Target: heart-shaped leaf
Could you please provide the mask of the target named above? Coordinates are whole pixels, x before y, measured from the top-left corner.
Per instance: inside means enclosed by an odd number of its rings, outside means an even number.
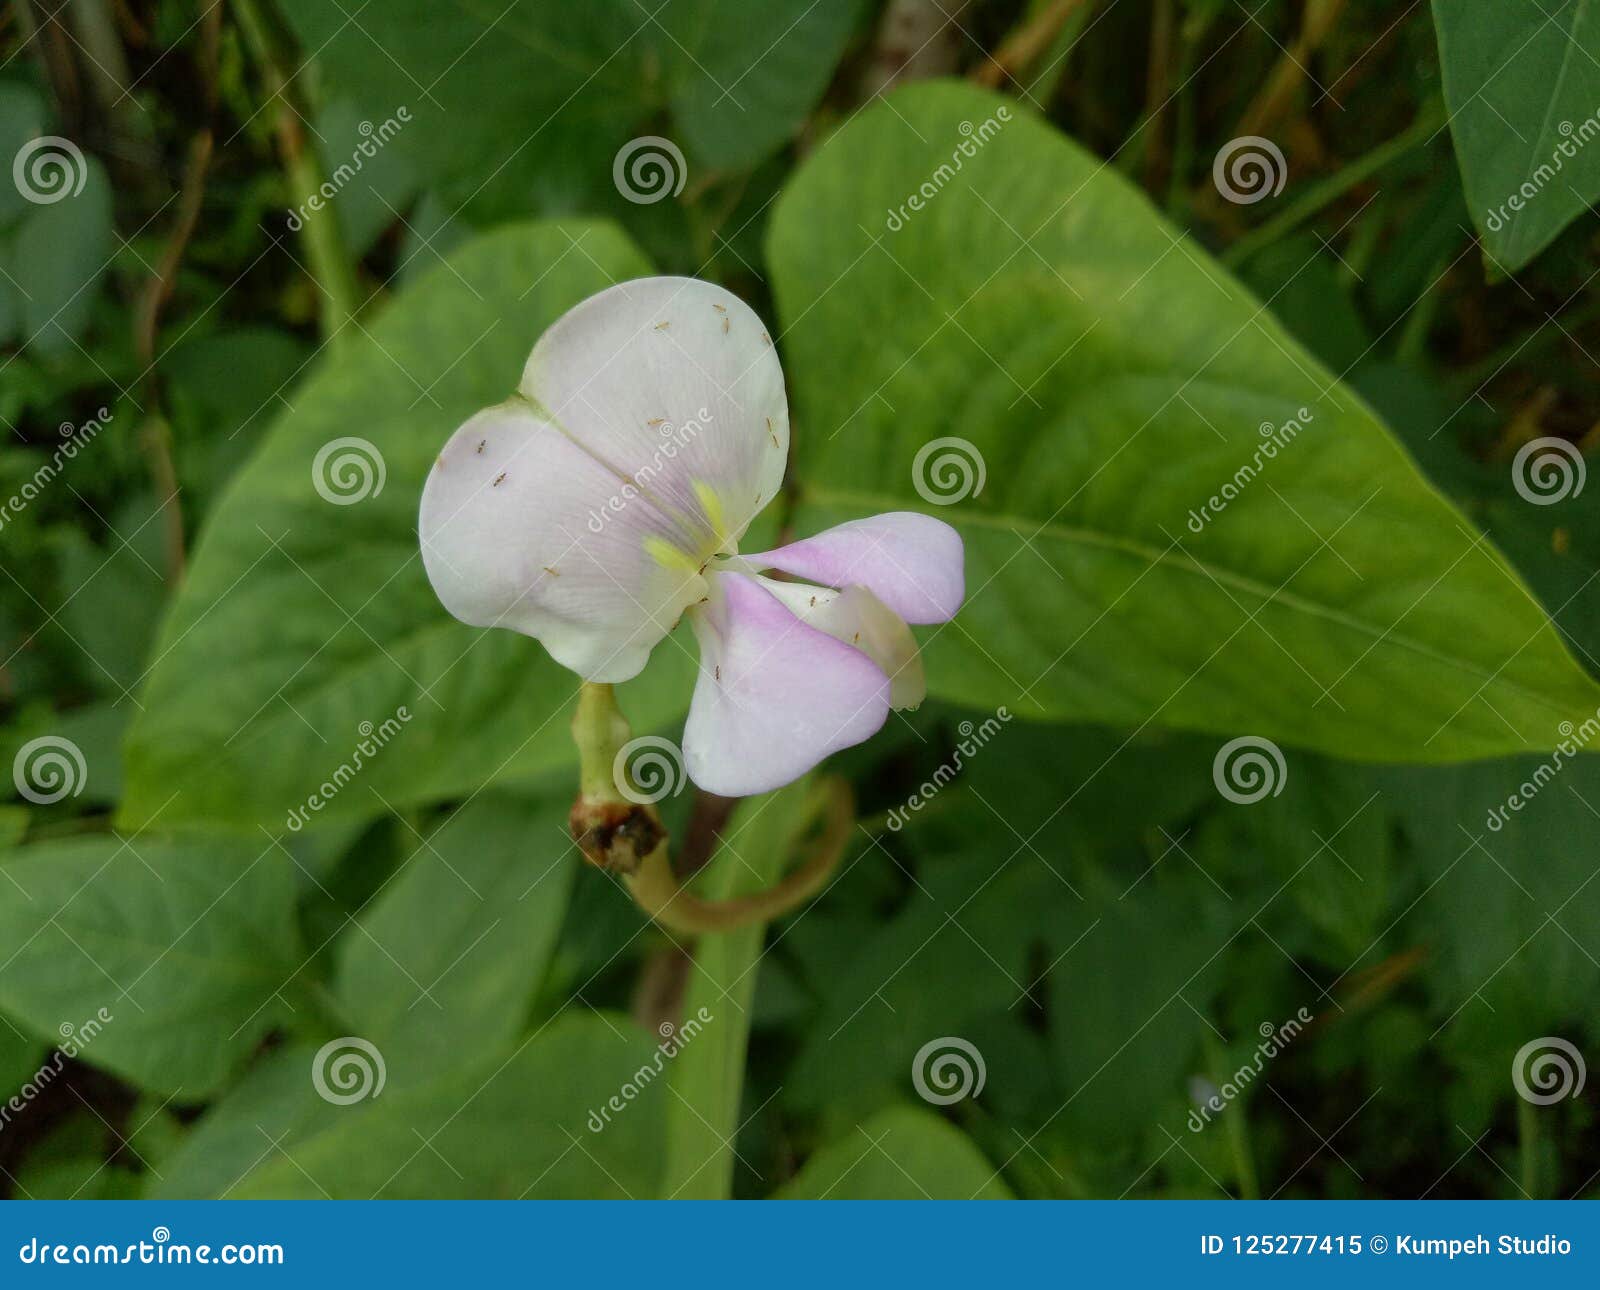
[[[440,446],[465,417],[511,392],[534,341],[571,305],[616,281],[645,274],[649,268],[627,240],[606,225],[516,225],[475,240],[399,296],[380,318],[339,341],[214,507],[161,638],[127,745],[126,818],[299,827],[470,792],[496,777],[525,776],[573,760],[566,714],[578,682],[537,644],[512,632],[469,629],[446,614],[424,575],[415,529],[419,490]],[[626,693],[635,727],[648,730],[682,709],[689,693],[687,654],[670,646]]]
[[[958,84],[917,85],[846,125],[795,177],[776,211],[769,243],[796,415],[802,534],[868,511],[919,508],[955,524],[966,540],[968,601],[960,616],[929,639],[929,690],[945,698],[1024,715],[1253,733],[1361,758],[1447,760],[1551,745],[1563,719],[1582,719],[1600,698],[1516,573],[1425,479],[1363,401],[1324,369],[1243,289],[1103,163],[1009,101]]]

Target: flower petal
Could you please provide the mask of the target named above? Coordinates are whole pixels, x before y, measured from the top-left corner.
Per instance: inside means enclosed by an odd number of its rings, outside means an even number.
[[[683,609],[706,596],[705,581],[694,567],[660,560],[650,553],[672,545],[679,531],[647,498],[635,494],[600,463],[518,399],[474,414],[449,440],[431,470],[422,495],[419,528],[424,565],[436,593],[450,614],[473,626],[505,626],[541,640],[556,660],[592,681],[621,682],[641,671],[653,646],[674,626]]]
[[[890,706],[895,710],[916,708],[926,696],[925,676],[916,641],[906,623],[866,588],[855,584],[841,591],[804,584],[758,578],[758,582],[805,623],[867,654],[891,680]]]
[[[842,524],[776,550],[742,557],[753,568],[775,568],[807,580],[839,589],[851,585],[863,585],[907,623],[926,624],[948,621],[959,609],[964,596],[963,543],[957,531],[943,522],[915,512],[891,512]]]
[[[780,363],[758,316],[736,296],[713,284],[689,278],[657,277],[618,284],[577,305],[547,330],[530,355],[519,388],[575,441],[622,478],[636,481],[665,513],[681,519],[694,534],[690,555],[697,562],[736,543],[753,517],[774,497],[781,483],[789,445],[788,412]]]
[[[751,576],[724,572],[710,576],[711,600],[690,615],[701,649],[700,670],[683,739],[688,774],[700,788],[730,797],[766,792],[798,778],[829,754],[862,741],[880,729],[889,711],[890,681],[865,653],[803,623]]]

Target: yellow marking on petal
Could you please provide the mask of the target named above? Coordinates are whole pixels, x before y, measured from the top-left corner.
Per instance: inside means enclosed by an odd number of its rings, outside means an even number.
[[[692,557],[671,543],[654,535],[644,538],[643,550],[664,569],[681,571],[698,576],[701,567]]]
[[[701,481],[694,481],[693,488],[712,529],[716,548],[720,549],[728,532],[726,513],[721,499],[711,486]]]

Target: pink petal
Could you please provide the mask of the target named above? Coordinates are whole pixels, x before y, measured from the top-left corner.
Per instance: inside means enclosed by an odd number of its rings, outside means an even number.
[[[730,797],[767,792],[799,778],[829,754],[866,740],[882,726],[889,710],[890,681],[865,653],[801,622],[751,576],[726,572],[710,575],[711,599],[690,615],[701,649],[699,676],[684,734],[684,751],[688,774],[700,788]]]
[[[958,533],[946,523],[915,512],[891,512],[845,523],[776,550],[743,557],[752,568],[776,568],[800,578],[838,588],[862,585],[908,623],[924,624],[946,622],[958,611],[964,596],[963,543]]]

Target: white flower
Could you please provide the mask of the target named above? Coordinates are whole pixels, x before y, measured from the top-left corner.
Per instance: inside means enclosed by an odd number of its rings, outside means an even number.
[[[852,521],[772,551],[740,556],[737,547],[751,521],[779,490],[788,454],[788,412],[780,363],[759,318],[736,297],[715,285],[686,278],[651,278],[615,285],[571,309],[538,340],[513,397],[468,419],[444,446],[424,488],[419,525],[425,568],[445,608],[467,624],[511,628],[540,640],[555,659],[591,682],[623,682],[640,672],[653,648],[687,611],[700,646],[700,671],[683,737],[688,773],[700,787],[726,796],[764,792],[797,778],[830,753],[864,740],[880,728],[891,708],[913,707],[925,696],[921,665],[908,623],[943,623],[956,613],[964,594],[962,542],[952,527],[925,515],[902,511]],[[772,569],[807,582],[763,577]]]

